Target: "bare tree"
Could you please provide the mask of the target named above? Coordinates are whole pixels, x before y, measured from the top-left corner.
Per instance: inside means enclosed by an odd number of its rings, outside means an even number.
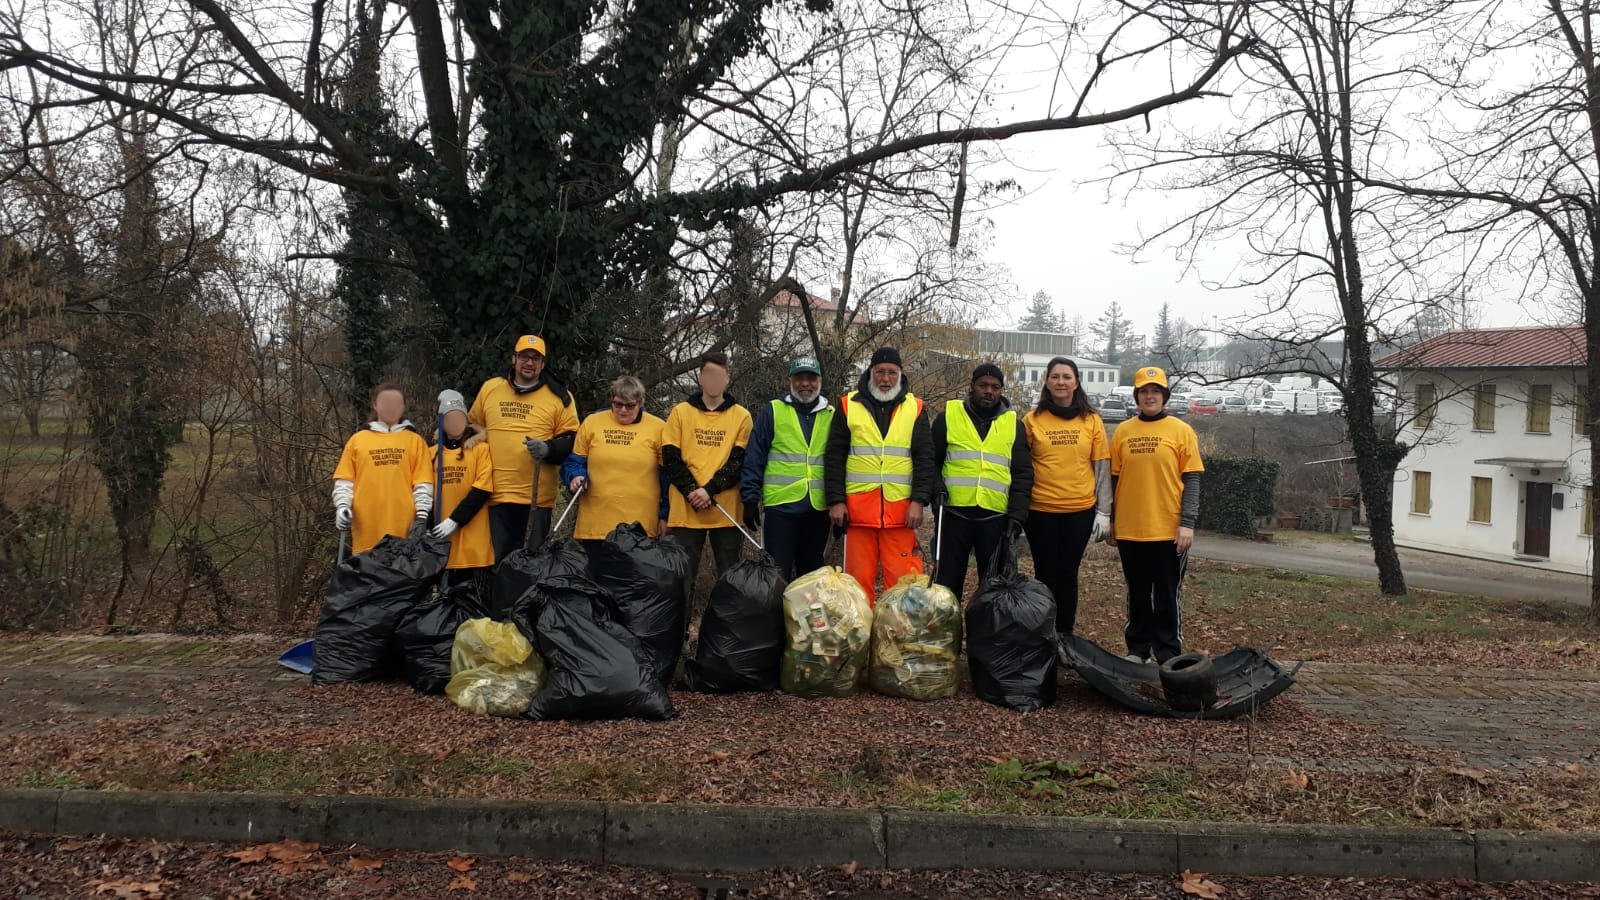
[[[595,299],[616,295],[661,268],[683,234],[710,233],[788,194],[818,191],[870,172],[883,161],[932,148],[1003,140],[1015,135],[1096,126],[1140,117],[1199,96],[1243,48],[1234,31],[1244,2],[1099,2],[1083,18],[1047,23],[1081,71],[1068,72],[1060,106],[1039,118],[1012,122],[980,109],[955,110],[950,125],[858,144],[795,148],[794,113],[760,103],[808,59],[780,56],[775,65],[738,72],[773,36],[762,20],[780,9],[772,0],[741,0],[724,4],[605,4],[567,0],[516,10],[483,0],[407,4],[405,19],[383,37],[384,92],[382,116],[350,116],[337,97],[360,17],[324,3],[227,5],[211,0],[133,12],[131,26],[169,67],[157,69],[144,54],[131,72],[104,59],[91,39],[51,27],[48,12],[11,0],[0,15],[0,69],[27,73],[60,88],[56,104],[78,110],[86,129],[136,108],[191,147],[211,145],[245,153],[302,176],[359,192],[377,204],[437,311],[455,380],[499,367],[508,334],[539,328],[571,366],[601,368],[621,327],[616,307]],[[746,165],[726,165],[716,181],[660,193],[646,189],[661,124],[684,121],[731,136],[753,116],[768,134]],[[1146,58],[1167,56],[1174,44],[1204,53],[1149,96],[1126,101],[1105,87]],[[828,40],[833,26],[815,2],[813,15],[795,20],[820,40]],[[1019,14],[1002,43],[1041,22],[1037,14]],[[47,146],[40,134],[30,133],[26,148]]]
[[[1445,35],[1435,77],[1456,86],[1450,97],[1457,124],[1453,129],[1434,127],[1435,153],[1365,174],[1366,183],[1426,201],[1425,213],[1471,239],[1479,271],[1506,273],[1541,315],[1553,307],[1575,307],[1583,323],[1586,363],[1580,399],[1592,418],[1600,408],[1600,36],[1600,8],[1590,0],[1544,0],[1536,4],[1490,2],[1461,4],[1476,26],[1471,30]],[[1491,66],[1506,58],[1515,60],[1521,83],[1485,82],[1471,67],[1476,61]],[[1600,471],[1600,448],[1592,419],[1582,429],[1589,439],[1588,476]],[[1600,623],[1600,579],[1591,578],[1590,621]],[[1600,553],[1600,528],[1595,528],[1591,554]],[[1578,299],[1576,304],[1551,303],[1550,295]],[[1584,513],[1600,523],[1593,507]]]
[[[1399,596],[1407,591],[1393,536],[1391,487],[1395,469],[1408,450],[1381,421],[1373,349],[1389,323],[1432,294],[1422,282],[1425,246],[1395,229],[1401,219],[1393,193],[1365,188],[1359,176],[1393,148],[1389,117],[1400,96],[1431,84],[1426,75],[1398,58],[1404,48],[1431,34],[1448,11],[1449,3],[1394,0],[1373,5],[1341,0],[1268,0],[1253,4],[1244,21],[1252,42],[1233,87],[1235,113],[1223,127],[1152,138],[1130,132],[1119,139],[1125,178],[1206,194],[1205,204],[1140,243],[1140,249],[1175,240],[1190,265],[1202,268],[1203,250],[1224,243],[1245,253],[1244,274],[1230,273],[1212,285],[1259,292],[1265,306],[1240,316],[1226,328],[1232,338],[1259,345],[1266,368],[1317,373],[1340,387],[1367,515],[1382,592]],[[1320,358],[1329,341],[1339,348],[1336,362]]]

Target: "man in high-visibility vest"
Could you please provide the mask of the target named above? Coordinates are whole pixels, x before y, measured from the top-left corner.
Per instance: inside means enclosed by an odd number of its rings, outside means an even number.
[[[846,532],[845,570],[856,579],[870,599],[875,599],[880,568],[886,587],[892,587],[902,576],[924,572],[916,534],[937,485],[930,428],[923,414],[923,401],[911,394],[898,349],[886,346],[876,350],[857,390],[842,398],[830,428],[824,463],[824,489],[834,530]]]
[[[798,357],[789,364],[789,393],[761,408],[756,415],[743,462],[741,488],[745,524],[752,530],[763,529],[763,544],[788,580],[822,567],[829,527],[823,488],[823,458],[835,411],[823,396],[820,366],[814,357]]]
[[[1033,481],[1032,463],[1026,433],[1003,393],[1005,376],[997,366],[985,363],[974,369],[968,399],[950,400],[931,426],[935,461],[940,472],[943,515],[938,522],[942,531],[935,536],[937,564],[936,581],[950,589],[959,598],[963,597],[969,555],[976,553],[979,584],[988,576],[991,561],[1006,548],[1002,544],[1019,540],[1028,513]]]

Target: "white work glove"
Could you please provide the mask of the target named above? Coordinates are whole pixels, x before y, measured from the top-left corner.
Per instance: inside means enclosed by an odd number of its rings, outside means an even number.
[[[443,540],[449,538],[459,527],[457,522],[450,518],[446,518],[431,529],[431,535],[435,538]]]
[[[531,438],[525,438],[523,443],[530,457],[537,461],[545,459],[549,453],[549,447],[547,441]]]
[[[1093,543],[1101,542],[1111,534],[1111,517],[1107,514],[1097,512],[1095,516],[1091,531],[1090,540]]]
[[[351,526],[353,515],[351,507],[342,505],[336,507],[335,522],[337,530],[348,530]]]

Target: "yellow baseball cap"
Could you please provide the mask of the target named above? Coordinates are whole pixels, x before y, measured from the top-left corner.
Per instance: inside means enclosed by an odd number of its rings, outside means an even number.
[[[1168,382],[1166,374],[1161,368],[1150,366],[1139,368],[1135,373],[1133,380],[1133,386],[1136,390],[1147,384],[1155,384],[1164,389],[1168,389]]]
[[[526,350],[531,350],[538,353],[542,356],[547,355],[545,342],[540,336],[529,334],[523,335],[517,340],[513,353],[519,353]]]

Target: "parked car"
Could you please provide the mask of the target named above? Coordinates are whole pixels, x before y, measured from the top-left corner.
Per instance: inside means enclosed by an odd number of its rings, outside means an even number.
[[[1165,412],[1169,415],[1182,417],[1188,415],[1190,402],[1185,399],[1180,399],[1177,397],[1173,397],[1165,404]]]
[[[1249,404],[1242,396],[1232,395],[1223,398],[1222,402],[1218,404],[1219,412],[1228,413],[1243,413],[1247,411]]]
[[[1129,416],[1127,407],[1122,400],[1116,397],[1108,397],[1100,403],[1099,412],[1103,420],[1111,422],[1118,422],[1126,420]]]
[[[1214,401],[1203,398],[1198,398],[1189,401],[1187,413],[1191,415],[1200,416],[1214,416],[1219,414],[1220,408]]]
[[[1343,402],[1342,397],[1335,395],[1330,396],[1323,396],[1321,400],[1321,411],[1327,413],[1332,413],[1337,412],[1343,409]]]
[[[1287,408],[1283,401],[1270,398],[1263,398],[1250,403],[1246,411],[1252,415],[1271,415],[1282,416],[1287,413]]]

